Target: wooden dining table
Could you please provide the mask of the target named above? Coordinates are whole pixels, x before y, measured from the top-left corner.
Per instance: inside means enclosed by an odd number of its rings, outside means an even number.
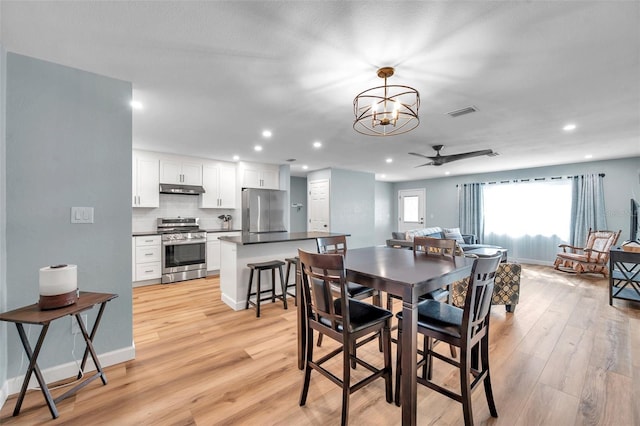
[[[415,425],[417,416],[417,367],[417,308],[420,296],[470,275],[474,259],[462,257],[447,258],[422,254],[414,255],[412,250],[394,248],[383,246],[348,249],[345,259],[345,267],[348,280],[389,293],[402,299],[403,325],[402,341],[397,343],[402,345],[402,353],[411,355],[402,357],[401,395],[402,425]],[[306,341],[306,317],[303,304],[298,301],[298,367],[303,370]],[[300,286],[300,272],[298,270],[296,294],[301,295]]]

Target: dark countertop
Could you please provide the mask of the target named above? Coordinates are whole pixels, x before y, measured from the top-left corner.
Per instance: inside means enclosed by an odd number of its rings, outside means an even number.
[[[206,231],[208,233],[216,233],[237,232],[241,232],[241,229],[202,229],[202,231]],[[157,235],[161,235],[156,231],[145,231],[141,232],[133,232],[132,235],[133,237],[144,236]]]
[[[284,242],[306,240],[315,239],[321,237],[327,237],[344,235],[348,236],[351,234],[320,232],[297,232],[293,233],[283,232],[277,232],[273,233],[249,234],[243,234],[240,236],[223,236],[219,238],[221,241],[225,241],[241,245],[245,245]]]

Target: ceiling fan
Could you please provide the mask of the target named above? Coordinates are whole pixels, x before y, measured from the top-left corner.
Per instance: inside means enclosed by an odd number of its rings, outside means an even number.
[[[445,155],[441,155],[440,151],[443,147],[443,145],[435,145],[431,147],[436,151],[436,156],[427,156],[422,154],[410,152],[409,154],[412,155],[425,158],[432,160],[430,162],[416,166],[417,167],[427,166],[429,165],[440,166],[447,163],[455,161],[484,155],[493,156],[498,155],[489,149],[469,152],[459,154]]]

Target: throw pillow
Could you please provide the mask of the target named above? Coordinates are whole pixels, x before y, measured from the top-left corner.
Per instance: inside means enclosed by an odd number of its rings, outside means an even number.
[[[443,228],[444,238],[449,239],[454,239],[460,244],[464,244],[465,242],[461,234],[461,232],[459,228]]]

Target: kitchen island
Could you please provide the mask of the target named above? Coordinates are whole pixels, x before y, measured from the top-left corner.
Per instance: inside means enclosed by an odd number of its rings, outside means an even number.
[[[223,236],[219,238],[221,245],[221,256],[220,277],[221,297],[223,302],[235,310],[241,310],[245,309],[249,275],[248,263],[263,262],[273,260],[283,260],[287,258],[297,256],[299,249],[313,252],[317,252],[316,238],[344,235],[349,234],[320,232],[299,232],[295,233],[277,232],[275,233],[245,234],[238,236]],[[270,280],[270,274],[263,277],[265,283]],[[276,285],[276,292],[280,295],[280,286]],[[293,276],[293,269],[290,275]]]

